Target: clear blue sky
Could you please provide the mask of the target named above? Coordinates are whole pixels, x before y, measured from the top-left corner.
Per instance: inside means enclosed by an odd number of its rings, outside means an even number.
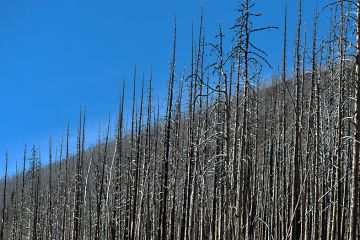
[[[0,5],[0,138],[0,172],[2,176],[6,149],[8,149],[10,162],[10,172],[15,173],[15,160],[22,161],[23,145],[27,143],[29,150],[32,145],[40,146],[43,162],[47,161],[48,137],[53,137],[54,150],[58,145],[69,121],[71,125],[72,143],[76,137],[76,126],[81,105],[86,105],[88,121],[87,126],[88,143],[95,143],[99,124],[106,122],[107,115],[111,110],[112,116],[116,114],[118,108],[119,90],[124,77],[128,83],[126,105],[130,106],[131,84],[134,63],[138,64],[138,78],[140,83],[143,72],[147,75],[153,69],[155,97],[164,102],[168,75],[173,33],[173,16],[176,15],[178,31],[178,47],[177,76],[180,76],[184,66],[188,64],[191,44],[191,22],[198,26],[201,6],[204,8],[204,24],[208,41],[212,41],[220,22],[224,30],[227,38],[231,38],[230,28],[235,18],[236,0],[221,1],[217,0],[130,0],[126,1],[112,0],[103,1],[97,0],[63,0],[59,1],[39,0],[28,1],[22,0],[1,0]],[[256,9],[263,14],[257,24],[279,26],[280,29],[258,34],[255,40],[257,44],[269,54],[269,60],[276,70],[281,61],[283,16],[285,0],[258,1]],[[289,21],[289,60],[292,60],[292,51],[295,34],[297,1],[288,1]],[[315,0],[304,0],[305,17],[305,27],[311,27]],[[265,68],[264,77],[268,79],[273,71]],[[322,4],[329,1],[318,1]]]

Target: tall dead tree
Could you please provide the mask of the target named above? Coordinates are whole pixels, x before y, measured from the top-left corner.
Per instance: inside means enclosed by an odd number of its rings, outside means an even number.
[[[21,197],[20,202],[21,200],[20,212],[21,210],[20,217],[20,222],[22,223],[20,226],[20,237],[23,237],[24,235],[24,229],[23,225],[25,224],[24,221],[24,217],[25,199],[25,182],[26,164],[26,159],[27,161],[26,152],[27,152],[26,147],[26,143],[24,146],[24,152],[22,168],[22,175],[21,192]]]
[[[78,240],[80,238],[81,226],[81,222],[82,200],[83,198],[82,193],[82,188],[83,184],[82,182],[83,162],[85,134],[85,125],[86,115],[84,111],[83,116],[81,112],[80,115],[77,142],[77,151],[76,170],[74,182],[74,205],[73,222],[72,237],[74,240]]]
[[[66,226],[67,219],[68,197],[68,173],[69,149],[70,128],[69,123],[68,124],[66,134],[66,140],[65,167],[64,174],[65,174],[64,178],[63,191],[62,195],[63,199],[63,203],[62,208],[63,208],[62,213],[61,234],[61,239],[64,240],[65,240],[67,232],[66,230],[67,224]]]
[[[146,206],[145,235],[145,239],[151,239],[151,202],[150,204],[151,198],[151,170],[155,171],[154,170],[151,165],[152,155],[152,131],[153,131],[151,123],[152,123],[152,73],[151,71],[150,75],[148,91],[148,100],[147,113],[146,136],[146,151],[144,161],[145,161],[144,166],[144,171],[146,171],[146,176],[144,176],[144,179],[146,179],[147,191],[146,197],[147,197],[146,201]]]
[[[341,179],[340,181],[342,154],[342,141],[343,123],[342,125],[343,117],[343,100],[344,62],[345,58],[344,45],[344,4],[343,0],[340,0],[339,2],[340,8],[339,15],[339,34],[338,38],[339,59],[339,69],[337,87],[337,103],[336,114],[337,118],[336,123],[335,152],[333,156],[334,157],[333,164],[334,171],[333,176],[333,180],[332,199],[333,203],[332,210],[332,219],[331,232],[330,236],[332,240],[341,238],[340,225],[340,214],[341,210],[340,206],[341,192]]]
[[[3,193],[2,208],[2,216],[0,232],[0,239],[4,239],[4,233],[5,221],[6,203],[7,184],[8,166],[8,154],[6,151],[5,162],[5,166],[4,183]]]
[[[31,197],[32,225],[30,229],[29,227],[29,239],[37,240],[39,236],[39,218],[40,198],[39,194],[40,190],[40,175],[41,165],[39,155],[40,157],[40,153],[38,153],[35,146],[33,146],[32,150],[30,166],[31,182]]]
[[[49,185],[48,196],[48,234],[49,239],[52,239],[53,237],[53,195],[52,175],[52,167],[53,169],[52,162],[52,141],[50,137],[49,142],[49,172],[48,181]]]
[[[174,28],[173,51],[172,55],[170,76],[168,90],[168,95],[166,115],[166,121],[164,141],[164,156],[163,161],[162,184],[162,196],[160,213],[161,221],[161,239],[165,240],[168,238],[167,233],[168,232],[167,225],[167,216],[168,200],[169,182],[168,184],[169,176],[169,172],[170,150],[170,145],[172,114],[173,96],[175,76],[176,51],[176,21],[175,19]]]
[[[302,16],[302,0],[298,0],[298,5],[299,9],[298,16],[297,33],[296,37],[295,58],[295,69],[296,67],[295,78],[296,97],[295,104],[295,123],[294,144],[293,157],[292,161],[293,169],[292,167],[293,180],[292,185],[291,218],[291,239],[295,240],[300,238],[301,231],[300,214],[300,208],[299,204],[300,200],[300,183],[301,179],[300,177],[301,155],[300,151],[301,147],[301,128],[301,118],[300,111],[302,103],[300,101],[301,97],[300,74],[300,48]]]
[[[131,125],[130,146],[130,153],[128,157],[129,160],[127,172],[126,199],[126,214],[124,230],[124,237],[125,239],[129,239],[131,238],[132,220],[133,222],[131,209],[132,205],[132,181],[131,177],[133,169],[132,163],[133,159],[133,153],[134,145],[135,137],[134,139],[135,131],[135,110],[136,88],[136,64],[134,67],[133,92],[132,102],[131,121]]]
[[[104,150],[101,168],[100,183],[99,196],[96,209],[97,219],[96,226],[95,239],[101,239],[103,235],[102,236],[103,231],[101,219],[102,219],[103,204],[103,200],[105,180],[105,175],[106,165],[108,157],[108,146],[109,142],[110,122],[110,118],[109,116],[108,124],[106,132],[106,136]]]
[[[311,237],[317,240],[319,231],[318,230],[320,223],[319,219],[320,213],[319,207],[318,200],[320,193],[319,188],[320,176],[319,172],[320,170],[319,161],[320,156],[319,151],[320,151],[319,146],[319,118],[320,113],[319,104],[319,93],[317,65],[317,16],[317,9],[314,14],[313,33],[312,58],[312,83],[314,103],[312,104],[314,105],[311,109],[311,113],[312,115],[314,110],[316,113],[313,120],[312,124],[315,124],[314,137],[313,141],[314,143],[314,170],[313,176],[314,182],[314,186],[312,187],[314,190],[313,203],[313,208],[312,223],[313,225],[311,229]],[[311,127],[309,122],[309,128]]]
[[[144,81],[142,82],[141,97],[140,102],[139,117],[137,131],[136,151],[135,166],[134,192],[133,202],[132,217],[133,223],[131,237],[132,235],[132,239],[136,239],[137,237],[137,232],[136,230],[138,226],[138,222],[137,211],[139,205],[138,201],[140,176],[141,158],[142,157],[141,150],[141,142],[142,138],[141,136],[142,132],[143,118],[143,107],[144,85]]]
[[[356,57],[355,61],[356,65],[355,76],[355,115],[354,119],[355,129],[353,144],[353,154],[351,170],[351,194],[350,205],[349,228],[349,239],[353,240],[357,239],[359,233],[357,233],[359,217],[359,186],[360,166],[359,162],[360,154],[360,0],[357,1],[356,38]]]
[[[125,83],[124,83],[120,100],[119,108],[118,119],[116,130],[116,139],[115,162],[115,168],[114,191],[114,204],[112,213],[111,234],[111,239],[114,240],[120,238],[121,234],[120,232],[122,224],[121,223],[121,205],[122,179],[121,171],[122,173],[122,163],[123,157],[122,159],[123,147],[123,133],[124,105]]]

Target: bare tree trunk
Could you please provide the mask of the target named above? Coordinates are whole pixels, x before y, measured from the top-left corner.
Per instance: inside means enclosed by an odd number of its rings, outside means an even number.
[[[72,236],[73,240],[77,240],[80,238],[81,218],[82,196],[82,177],[83,159],[84,149],[85,121],[85,117],[86,115],[84,111],[84,115],[80,114],[77,145],[77,154],[76,171],[75,176],[74,203],[73,226],[72,232]]]
[[[135,174],[134,185],[134,194],[133,205],[132,214],[133,224],[131,238],[133,239],[137,239],[137,233],[136,231],[138,222],[136,214],[138,205],[138,198],[139,180],[141,161],[141,148],[140,150],[141,144],[141,136],[142,126],[143,104],[144,86],[144,82],[142,82],[142,86],[140,104],[139,116],[138,129],[137,137],[136,150]]]
[[[48,203],[48,235],[49,239],[52,239],[53,237],[53,203],[53,199],[52,178],[52,142],[50,138],[49,140],[49,180],[48,178],[49,184]]]
[[[67,218],[68,198],[68,170],[69,150],[69,138],[70,130],[69,123],[67,127],[66,140],[66,147],[65,166],[65,176],[64,183],[63,196],[64,200],[63,205],[62,220],[61,235],[61,239],[64,240],[66,239],[66,232],[67,234],[66,227]]]
[[[5,162],[5,167],[4,184],[3,194],[2,209],[2,218],[0,232],[0,239],[4,239],[4,233],[5,221],[6,203],[7,184],[8,166],[8,154],[6,151]]]
[[[302,17],[302,2],[303,1],[299,0],[298,4],[299,6],[298,22],[297,29],[296,52],[295,60],[296,62],[296,74],[295,79],[296,83],[296,95],[295,118],[294,152],[293,155],[293,176],[292,197],[291,226],[292,224],[291,233],[291,239],[295,240],[300,238],[301,233],[300,212],[300,205],[299,207],[300,199],[300,168],[301,164],[300,145],[300,136],[301,132],[300,128],[301,120],[300,109],[302,104],[300,101],[301,88],[300,83],[300,40]]]
[[[318,133],[319,125],[319,120],[318,118],[320,113],[319,104],[318,99],[319,101],[319,95],[317,71],[316,47],[317,35],[317,9],[314,14],[313,33],[312,59],[312,85],[313,91],[315,108],[311,109],[316,112],[315,119],[312,123],[314,123],[316,127],[315,130],[315,138],[313,139],[314,145],[314,167],[313,171],[314,171],[313,177],[314,181],[314,186],[312,187],[314,190],[313,203],[312,201],[313,206],[312,221],[311,235],[311,239],[318,239],[318,233],[319,223],[318,218],[319,220],[319,209],[318,205],[319,191],[318,187],[320,182],[319,169],[319,149],[318,145],[319,139]],[[310,114],[313,114],[313,111],[311,111]],[[309,122],[309,129],[311,123]]]
[[[102,239],[101,235],[102,229],[102,222],[101,222],[103,206],[103,198],[104,190],[105,172],[106,164],[108,156],[107,152],[108,150],[109,137],[110,127],[110,117],[109,120],[107,128],[103,157],[101,175],[99,194],[99,197],[96,209],[97,211],[97,221],[96,226],[95,239]],[[97,146],[100,147],[100,146],[101,145]]]
[[[360,167],[359,163],[360,143],[360,0],[357,0],[357,19],[356,44],[356,65],[355,84],[356,82],[355,89],[356,94],[355,99],[355,118],[354,116],[355,131],[353,145],[353,149],[351,179],[351,196],[350,205],[349,228],[349,239],[353,240],[357,239],[358,234],[357,231],[358,227],[359,197],[359,185]]]
[[[115,184],[114,193],[114,204],[112,213],[111,234],[111,240],[119,239],[121,235],[121,214],[120,210],[121,206],[121,190],[122,192],[121,185],[122,158],[123,146],[123,128],[124,106],[124,92],[125,86],[123,85],[122,95],[121,95],[119,107],[119,112],[117,125],[116,140],[115,161],[116,159],[115,168],[115,173],[114,186]]]
[[[168,181],[169,177],[169,169],[170,147],[171,128],[172,114],[173,91],[175,72],[176,48],[176,23],[175,21],[174,30],[173,55],[171,65],[171,73],[169,83],[168,96],[166,116],[167,116],[166,120],[165,133],[164,148],[165,154],[164,152],[163,167],[163,190],[161,204],[161,239],[165,240],[168,238],[167,233],[167,212],[168,202],[167,204],[169,187]]]

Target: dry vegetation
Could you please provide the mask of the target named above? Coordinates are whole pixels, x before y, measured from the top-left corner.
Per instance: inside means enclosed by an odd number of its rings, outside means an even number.
[[[85,151],[86,113],[80,112],[77,140],[77,154],[69,155],[69,130],[60,147],[60,158],[53,162],[50,142],[49,166],[42,168],[37,149],[33,147],[29,158],[25,146],[23,168],[12,180],[6,175],[1,184],[1,214],[0,239],[221,239],[360,239],[359,185],[360,101],[360,1],[340,0],[326,7],[332,10],[333,20],[326,39],[317,37],[317,11],[314,17],[312,43],[305,46],[301,4],[299,0],[298,23],[296,27],[297,36],[295,45],[294,74],[287,77],[287,17],[285,12],[284,23],[283,70],[281,75],[273,78],[272,87],[260,88],[261,64],[267,64],[266,54],[252,43],[254,34],[259,31],[272,31],[272,27],[255,26],[254,21],[258,16],[253,10],[253,1],[242,0],[239,6],[238,16],[232,29],[233,49],[225,53],[223,46],[224,35],[221,29],[212,43],[206,40],[201,23],[197,40],[193,39],[190,72],[180,79],[175,77],[176,51],[176,23],[168,87],[168,95],[165,115],[162,119],[152,97],[151,75],[139,92],[135,68],[133,100],[130,130],[126,131],[124,125],[124,91],[121,98],[115,139],[110,139],[110,123],[103,138],[95,147]],[[26,161],[30,161],[30,169],[25,168]]]

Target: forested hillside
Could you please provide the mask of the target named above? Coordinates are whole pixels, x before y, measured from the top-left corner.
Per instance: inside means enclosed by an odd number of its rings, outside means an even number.
[[[76,153],[70,154],[69,138],[73,130],[69,129],[59,147],[59,157],[54,158],[53,143],[49,143],[49,165],[42,167],[37,147],[25,147],[23,161],[14,177],[5,176],[0,185],[0,239],[165,239],[352,239],[360,239],[359,183],[360,169],[360,48],[360,0],[339,0],[330,5],[320,6],[314,12],[311,42],[306,41],[306,29],[302,20],[302,1],[298,0],[299,11],[289,13],[284,9],[284,26],[256,26],[256,19],[262,17],[256,11],[255,0],[241,0],[232,29],[219,29],[217,36],[206,36],[201,17],[199,29],[193,29],[192,47],[189,51],[190,67],[182,75],[176,74],[177,38],[175,20],[173,43],[169,48],[171,55],[166,106],[160,106],[152,94],[152,75],[141,78],[134,68],[132,106],[124,105],[124,87],[120,99],[116,129],[111,129],[110,121],[103,134],[99,132],[98,144],[86,150],[86,111],[80,111],[77,133]],[[271,78],[271,85],[263,86],[262,66],[271,64],[271,58],[254,43],[254,36],[261,31],[283,35],[283,68]],[[331,21],[327,36],[319,36],[317,20],[320,15],[328,13]],[[287,26],[287,14],[298,15],[298,26]],[[287,29],[296,28],[296,43],[287,42]],[[294,62],[287,62],[287,50],[294,45],[295,51]],[[231,39],[232,47],[223,45]],[[138,82],[142,82],[142,89],[136,88]],[[131,116],[123,114],[130,108]],[[295,72],[287,73],[289,66]]]

